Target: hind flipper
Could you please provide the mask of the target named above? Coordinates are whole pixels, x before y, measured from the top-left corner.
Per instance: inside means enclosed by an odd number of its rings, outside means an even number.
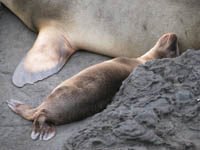
[[[35,112],[36,112],[36,109],[33,109],[28,105],[16,100],[11,99],[7,101],[8,107],[13,111],[22,117],[27,120],[33,120]]]
[[[56,132],[55,128],[53,124],[49,123],[46,122],[46,118],[43,116],[39,116],[38,119],[37,118],[34,122],[34,126],[31,134],[31,138],[34,140],[38,140],[37,139],[46,141],[51,139],[55,136]]]
[[[58,72],[63,67],[66,62],[75,51],[64,36],[54,28],[46,28],[40,31],[37,39],[32,48],[23,59],[18,66],[15,71],[12,80],[15,85],[19,87],[23,87],[26,83],[32,84],[36,82],[44,79]]]
[[[24,104],[21,102],[16,100],[10,99],[11,100],[7,100],[8,107],[16,113],[18,112],[17,109],[18,106]]]

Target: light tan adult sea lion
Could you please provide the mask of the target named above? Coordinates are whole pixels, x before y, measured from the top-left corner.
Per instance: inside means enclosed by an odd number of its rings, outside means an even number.
[[[154,59],[167,58],[165,57],[171,58],[179,55],[179,50],[177,42],[177,38],[175,34],[169,33],[161,37],[153,48],[144,55],[135,59],[134,58],[120,57],[95,65],[84,70],[79,73],[71,78],[65,81],[52,91],[52,93],[45,99],[41,105],[36,108],[32,108],[27,105],[15,100],[9,100],[8,105],[12,110],[21,116],[25,119],[34,121],[34,125],[31,136],[32,139],[35,140],[39,138],[41,140],[48,140],[52,138],[55,134],[55,129],[54,125],[69,123],[73,121],[79,120],[92,115],[104,109],[118,90],[124,79],[128,77],[132,70],[136,68],[139,64],[143,64],[147,61]]]
[[[19,17],[30,29],[39,33],[38,37],[33,46],[19,65],[16,70],[13,77],[13,82],[16,86],[21,87],[27,83],[32,83],[45,78],[59,71],[72,54],[78,50],[83,49],[113,57],[123,56],[130,57],[137,57],[143,55],[149,47],[152,47],[158,37],[159,37],[165,33],[172,32],[176,33],[178,35],[180,43],[180,49],[185,50],[189,48],[200,49],[200,0],[163,0],[159,1],[155,0],[98,0],[41,0],[0,0],[0,1]]]

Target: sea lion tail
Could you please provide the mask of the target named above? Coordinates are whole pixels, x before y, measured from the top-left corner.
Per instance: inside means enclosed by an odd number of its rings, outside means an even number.
[[[36,111],[37,110],[30,107],[30,106],[21,102],[16,100],[11,99],[7,101],[8,107],[13,111],[22,117],[27,120],[31,120],[31,122],[34,118],[34,115]]]

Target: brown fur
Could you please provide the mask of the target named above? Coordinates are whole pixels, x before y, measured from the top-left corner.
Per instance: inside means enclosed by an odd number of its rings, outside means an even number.
[[[39,136],[41,140],[47,140],[51,138],[55,135],[55,130],[53,125],[68,123],[74,121],[79,120],[92,115],[102,110],[110,103],[111,99],[118,90],[124,79],[128,77],[132,70],[136,68],[140,64],[142,64],[149,60],[162,58],[169,57],[174,57],[178,55],[179,51],[177,43],[177,39],[176,35],[170,33],[161,37],[154,47],[148,52],[144,55],[135,59],[133,58],[119,57],[93,66],[86,69],[69,79],[65,81],[56,88],[52,92],[43,102],[40,106],[32,110],[28,105],[20,103],[15,102],[14,106],[9,103],[13,102],[8,102],[10,108],[20,115],[26,119],[30,120],[34,120],[34,126],[33,131],[31,137],[36,140]]]

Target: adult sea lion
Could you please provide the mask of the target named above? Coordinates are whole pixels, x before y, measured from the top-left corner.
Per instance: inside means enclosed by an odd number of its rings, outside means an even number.
[[[13,82],[16,86],[21,87],[27,83],[32,83],[45,78],[59,71],[72,54],[78,50],[83,49],[113,57],[123,56],[130,57],[137,57],[143,55],[149,47],[152,47],[158,37],[165,33],[172,32],[176,33],[179,37],[180,49],[185,50],[189,48],[200,49],[200,0],[165,0],[161,1],[153,0],[122,0],[118,1],[114,0],[58,0],[0,0],[0,1],[18,16],[30,29],[39,33],[38,37],[33,46],[18,66],[13,77]]]
[[[79,73],[71,78],[65,81],[58,86],[52,92],[43,102],[40,106],[36,108],[32,108],[28,105],[15,100],[8,100],[8,106],[15,112],[21,116],[25,119],[34,121],[33,125],[34,125],[31,136],[32,139],[35,140],[39,138],[41,140],[48,140],[52,138],[55,134],[55,129],[54,125],[69,123],[73,121],[79,120],[92,115],[104,109],[118,90],[122,82],[131,72],[135,68],[140,64],[153,59],[168,58],[174,57],[179,55],[179,50],[177,42],[177,35],[169,33],[162,36],[158,41],[154,47],[144,55],[135,59],[134,58],[120,57],[95,65],[84,70]]]

